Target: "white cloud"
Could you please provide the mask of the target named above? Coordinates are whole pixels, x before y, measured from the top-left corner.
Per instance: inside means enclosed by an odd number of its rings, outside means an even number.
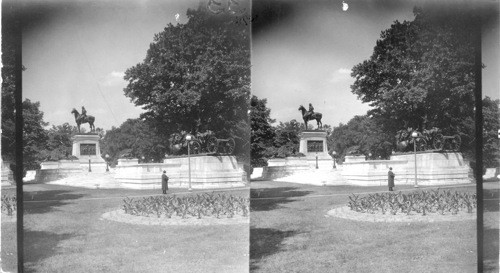
[[[351,71],[351,69],[343,68],[341,68],[336,71],[341,74],[346,74],[350,75]]]
[[[108,74],[108,76],[107,74],[101,82],[103,86],[113,86],[122,85],[126,83],[126,82],[123,78],[125,74],[124,72],[115,71],[113,71]]]
[[[350,80],[351,78],[350,73],[351,75],[351,69],[344,68],[340,68],[332,73],[332,76],[329,81],[334,83],[343,81]]]

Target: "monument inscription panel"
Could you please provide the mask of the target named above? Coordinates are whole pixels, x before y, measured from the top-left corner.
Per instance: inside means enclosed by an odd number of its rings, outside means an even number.
[[[307,152],[323,152],[323,141],[319,140],[320,141],[312,140],[308,140],[307,143]]]
[[[96,144],[80,144],[80,155],[88,155],[92,156],[93,155],[97,155],[96,152]]]

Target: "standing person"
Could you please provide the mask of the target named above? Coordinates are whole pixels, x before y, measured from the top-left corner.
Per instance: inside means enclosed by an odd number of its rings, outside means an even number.
[[[395,175],[392,171],[392,167],[389,168],[388,177],[388,183],[389,191],[393,191],[393,187],[395,187],[394,180]]]
[[[168,189],[168,181],[169,179],[167,175],[166,176],[166,171],[163,171],[162,178],[162,190],[163,194],[166,194],[166,192]]]

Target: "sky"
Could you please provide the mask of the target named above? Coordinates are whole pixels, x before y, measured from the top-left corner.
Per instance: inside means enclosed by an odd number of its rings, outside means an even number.
[[[374,46],[382,31],[388,29],[394,21],[414,20],[413,9],[416,1],[395,1],[389,0],[367,1],[330,1],[273,1],[273,5],[266,1],[254,2],[254,26],[252,38],[252,93],[258,97],[267,99],[267,105],[271,110],[271,118],[284,122],[294,119],[302,121],[298,106],[303,105],[307,108],[310,102],[314,107],[315,111],[323,114],[322,123],[334,126],[347,123],[355,115],[363,115],[370,109],[368,105],[362,103],[351,91],[350,87],[355,80],[350,75],[352,67],[372,56]],[[495,22],[489,21],[483,39],[483,62],[487,66],[483,71],[483,94],[495,98],[499,98],[498,62],[499,42],[498,15]],[[343,11],[343,2],[348,5],[347,10]]]
[[[188,8],[197,8],[199,1],[149,1],[145,0],[135,1],[109,1],[103,2],[77,1],[73,2],[60,0],[34,6],[30,12],[31,20],[23,32],[23,64],[27,69],[23,74],[23,97],[35,101],[39,101],[44,115],[44,120],[52,125],[59,125],[68,122],[75,125],[74,118],[70,112],[75,107],[80,113],[82,105],[86,108],[87,114],[95,117],[95,127],[109,129],[113,126],[118,127],[129,118],[138,118],[143,109],[135,106],[124,94],[123,90],[127,83],[123,78],[126,69],[142,62],[155,34],[161,32],[169,23],[176,24],[175,14],[179,14],[179,23],[187,23],[186,12]],[[88,123],[82,126],[88,129]]]
[[[74,118],[70,113],[73,107],[80,111],[84,105],[88,114],[96,117],[95,127],[106,129],[120,126],[126,119],[139,117],[142,109],[134,105],[124,94],[123,89],[126,85],[123,76],[125,71],[143,60],[155,34],[161,32],[167,24],[186,23],[186,10],[209,0],[162,1],[158,0],[117,1],[54,1],[33,1],[26,13],[29,20],[23,31],[23,64],[27,69],[23,74],[23,97],[40,103],[45,119],[51,126],[66,123],[74,124]],[[252,92],[260,98],[267,98],[272,117],[279,121],[300,120],[299,105],[313,104],[317,112],[323,113],[323,122],[333,126],[347,122],[355,115],[365,114],[369,107],[361,103],[349,89],[354,80],[350,77],[350,69],[370,56],[382,30],[388,29],[394,20],[412,20],[414,2],[389,0],[347,0],[348,9],[343,12],[341,0],[315,1],[301,1],[295,0],[275,1],[253,1],[252,68]],[[483,70],[484,94],[499,99],[499,32],[497,15],[483,30],[483,61],[487,67]],[[262,3],[272,8],[263,9]],[[179,13],[179,21],[174,17]]]

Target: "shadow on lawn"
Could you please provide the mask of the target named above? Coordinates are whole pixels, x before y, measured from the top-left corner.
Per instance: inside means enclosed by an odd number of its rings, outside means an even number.
[[[72,237],[72,234],[58,234],[41,231],[24,230],[24,262],[25,272],[36,272],[36,264],[45,259],[57,254],[57,247],[60,242],[68,239]]]
[[[250,272],[259,268],[258,264],[260,260],[264,258],[280,251],[281,247],[281,243],[287,238],[293,236],[299,232],[295,231],[282,231],[277,229],[265,228],[250,228]]]
[[[250,204],[251,211],[267,211],[276,209],[279,205],[296,201],[296,200],[287,199],[293,197],[299,197],[307,195],[313,192],[311,191],[301,191],[296,187],[280,187],[276,188],[271,188],[251,189],[250,192],[251,199]],[[273,199],[266,199],[271,198]]]
[[[40,214],[50,212],[53,208],[61,206],[67,204],[67,201],[81,198],[85,196],[84,194],[75,194],[70,191],[64,190],[53,190],[51,191],[47,191],[27,192],[23,193],[24,203],[24,210],[26,214]]]

